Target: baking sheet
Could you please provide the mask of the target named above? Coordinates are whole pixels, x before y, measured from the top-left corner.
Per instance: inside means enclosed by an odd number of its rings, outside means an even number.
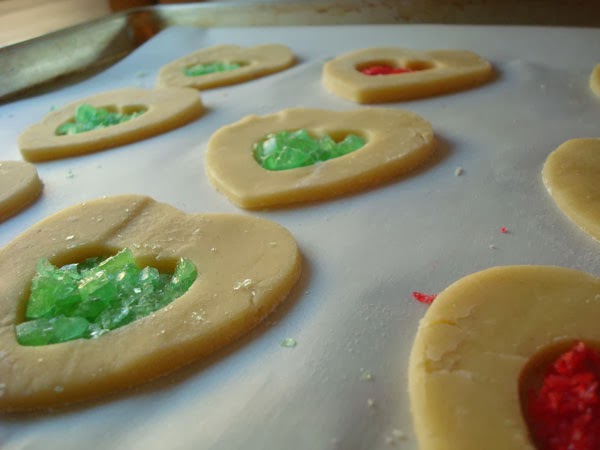
[[[575,227],[558,211],[542,185],[540,170],[547,155],[566,139],[599,135],[600,101],[589,92],[588,76],[600,53],[598,29],[402,25],[375,26],[211,29],[168,28],[113,67],[84,82],[32,98],[0,106],[0,159],[21,159],[16,143],[17,134],[53,108],[101,91],[128,86],[152,87],[160,66],[201,47],[225,43],[249,45],[278,42],[292,47],[300,62],[284,72],[239,85],[202,92],[208,111],[204,117],[179,129],[148,140],[86,156],[36,164],[45,187],[42,199],[20,215],[0,224],[0,246],[52,212],[89,199],[126,193],[146,194],[188,212],[227,212],[258,215],[286,226],[296,238],[305,260],[303,275],[287,301],[255,331],[212,357],[136,390],[77,407],[50,413],[0,416],[0,442],[3,449],[60,449],[101,448],[124,449],[354,449],[417,448],[409,411],[406,370],[411,343],[426,306],[411,299],[411,290],[435,293],[462,276],[491,266],[509,264],[552,264],[598,273],[600,245]],[[207,141],[213,131],[248,114],[266,114],[297,106],[348,110],[360,107],[328,94],[319,83],[323,62],[343,52],[371,46],[402,46],[418,49],[469,48],[492,61],[498,78],[481,88],[438,97],[384,106],[415,111],[432,123],[439,143],[437,155],[428,165],[403,178],[368,191],[330,201],[284,209],[251,213],[236,208],[210,186],[205,176],[203,157]],[[279,345],[287,337],[298,341],[293,349]],[[465,169],[462,176],[454,176],[457,166]],[[499,233],[503,225],[510,233]]]

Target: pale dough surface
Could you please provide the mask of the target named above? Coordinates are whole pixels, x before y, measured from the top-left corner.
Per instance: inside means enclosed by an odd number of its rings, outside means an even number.
[[[157,82],[157,86],[176,86],[189,87],[201,90],[239,83],[281,71],[293,65],[295,61],[294,55],[288,47],[277,44],[272,44],[246,48],[233,45],[221,45],[200,50],[170,63],[161,68]],[[184,75],[184,69],[199,64],[207,64],[216,62],[231,63],[240,63],[244,66],[234,70],[196,76],[188,76]]]
[[[435,141],[432,126],[418,115],[408,111],[377,108],[366,108],[361,110],[341,112],[327,110],[298,108],[285,110],[266,116],[247,116],[238,122],[221,128],[210,137],[206,153],[206,172],[212,184],[238,206],[250,209],[264,208],[329,198],[376,185],[409,171],[424,162],[435,150]],[[304,128],[316,136],[327,134],[340,137],[353,133],[365,138],[368,142],[361,148],[346,155],[313,165],[289,170],[271,171],[262,168],[253,156],[253,144],[262,140],[270,133]]]
[[[489,269],[463,278],[444,290],[433,303],[420,323],[411,353],[409,365],[409,390],[415,429],[421,450],[534,450],[521,409],[519,397],[519,377],[529,359],[553,344],[574,340],[600,341],[600,330],[597,319],[600,315],[600,280],[580,271],[548,266],[508,266]]]
[[[600,96],[600,64],[599,64],[594,67],[594,68],[591,74],[590,79],[590,87],[594,93],[598,96]]]
[[[206,356],[250,330],[285,298],[299,276],[301,260],[295,241],[287,230],[271,221],[247,216],[222,214],[185,214],[167,205],[142,196],[128,195],[87,202],[64,210],[33,226],[0,251],[0,269],[2,288],[0,304],[0,380],[3,384],[3,394],[0,398],[0,410],[20,410],[55,406],[100,396],[138,384],[171,371],[180,366]],[[22,346],[16,342],[15,324],[23,320],[27,294],[38,258],[47,257],[57,265],[80,261],[87,257],[112,254],[125,247],[131,248],[139,264],[172,270],[179,257],[186,257],[195,264],[199,275],[188,291],[168,306],[146,317],[92,340],[81,339],[53,345],[32,347]]]
[[[337,57],[324,65],[322,79],[324,86],[335,95],[359,103],[378,103],[399,101],[431,96],[469,88],[484,83],[493,77],[492,65],[486,60],[471,52],[463,50],[447,50],[419,51],[400,48],[370,48],[347,53]],[[423,70],[399,74],[368,76],[356,69],[369,64],[387,64],[397,67],[429,67]]]
[[[102,93],[78,100],[45,116],[40,123],[30,126],[18,137],[18,145],[24,158],[33,162],[63,158],[97,151],[118,146],[147,138],[170,130],[186,124],[202,115],[204,110],[199,95],[195,90],[183,88],[167,88],[150,90],[138,88],[127,88]],[[131,108],[143,107],[147,109],[141,116],[120,124],[73,135],[57,135],[56,130],[60,125],[72,119],[77,107],[85,102],[95,107],[114,107],[120,112],[126,112]]]
[[[34,165],[20,161],[0,161],[0,222],[16,214],[36,200],[42,192],[43,186],[40,180],[36,169]]]
[[[568,217],[582,229],[596,239],[600,241],[600,185],[598,181],[600,177],[600,139],[594,138],[581,138],[567,141],[561,145],[549,155],[544,165],[542,173],[545,186],[556,203],[563,212]]]

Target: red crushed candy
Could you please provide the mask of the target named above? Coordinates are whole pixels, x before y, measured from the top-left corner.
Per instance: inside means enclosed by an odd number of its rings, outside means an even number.
[[[505,227],[501,227],[500,230],[501,233],[504,234],[508,233],[508,229]]]
[[[584,342],[579,342],[571,349],[559,357],[549,368],[539,391],[530,393],[527,408],[531,432],[540,450],[600,450],[600,353],[585,346]]]
[[[374,65],[360,70],[361,73],[372,76],[375,75],[382,75],[397,74],[413,72],[413,70],[408,68],[395,68],[391,66],[387,65]]]
[[[412,292],[412,294],[413,298],[422,303],[429,304],[430,304],[434,301],[437,296],[437,294],[427,294],[420,292]]]

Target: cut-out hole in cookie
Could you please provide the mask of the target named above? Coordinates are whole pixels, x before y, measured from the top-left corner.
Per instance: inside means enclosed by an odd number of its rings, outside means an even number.
[[[142,318],[166,306],[185,293],[196,279],[197,272],[193,262],[181,257],[176,263],[169,259],[160,265],[171,270],[165,271],[151,265],[139,264],[130,249],[126,248],[109,257],[97,256],[65,265],[54,265],[47,259],[38,260],[36,272],[31,284],[30,293],[25,310],[25,320],[16,326],[17,340],[21,345],[32,346],[54,344],[82,338],[87,339],[97,338],[106,333]]]
[[[389,59],[378,59],[376,60],[371,60],[359,63],[355,65],[355,69],[360,72],[365,74],[369,74],[372,69],[380,67],[386,67],[392,70],[398,69],[402,70],[406,68],[403,65],[399,64],[397,60]]]
[[[432,62],[416,60],[412,60],[401,64],[394,60],[376,60],[357,64],[356,69],[358,71],[365,75],[371,76],[382,75],[392,75],[403,74],[426,70],[434,68],[436,66]]]
[[[319,136],[305,129],[283,131],[269,134],[266,138],[254,144],[253,149],[255,159],[265,170],[288,170],[308,166],[340,157],[360,149],[366,144],[366,140],[354,133],[350,133],[340,130]]]
[[[422,71],[432,69],[436,67],[436,64],[430,61],[416,60],[408,60],[404,65],[406,68],[412,71]]]
[[[600,356],[597,343],[567,340],[549,346],[531,357],[521,374],[519,382],[519,392],[522,412],[529,429],[530,437],[536,448],[545,449],[567,448],[572,449],[594,449],[600,445]]]
[[[363,130],[355,129],[337,129],[335,130],[327,131],[326,133],[334,142],[339,143],[343,142],[348,136],[355,136],[365,141],[366,145],[367,137]],[[321,135],[318,136],[321,137]]]
[[[55,134],[59,136],[77,134],[121,124],[134,119],[145,113],[149,109],[145,106],[139,105],[126,105],[119,109],[115,105],[103,106],[98,108],[86,103],[84,103],[78,106],[73,117],[56,128]]]
[[[538,391],[542,386],[544,377],[550,367],[561,355],[569,350],[578,341],[574,340],[566,340],[546,347],[531,357],[523,368],[519,378],[519,393],[523,414],[527,419],[527,403],[532,391]]]
[[[188,77],[202,76],[214,73],[227,72],[235,70],[248,65],[248,62],[240,61],[233,61],[229,62],[219,61],[212,61],[210,62],[194,64],[185,67],[183,70],[184,75]]]

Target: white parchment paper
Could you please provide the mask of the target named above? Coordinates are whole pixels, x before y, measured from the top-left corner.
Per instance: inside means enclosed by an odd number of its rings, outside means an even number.
[[[295,235],[304,257],[304,274],[285,304],[252,333],[212,357],[138,389],[95,402],[51,413],[0,416],[0,448],[5,449],[268,449],[281,450],[417,448],[409,410],[406,369],[412,338],[427,307],[411,299],[412,290],[435,294],[460,277],[491,266],[511,264],[555,264],[597,273],[600,266],[600,244],[580,231],[559,212],[543,187],[540,173],[545,157],[566,139],[600,135],[600,100],[592,95],[587,82],[593,65],[600,62],[600,29],[580,29],[401,25],[381,26],[208,29],[169,28],[110,69],[76,85],[0,106],[0,159],[21,159],[15,139],[22,130],[41,119],[52,108],[101,91],[130,86],[152,87],[160,66],[199,48],[226,43],[245,45],[280,43],[290,46],[298,56],[299,64],[283,72],[246,83],[201,93],[208,112],[200,119],[184,127],[144,141],[90,155],[36,164],[45,187],[42,199],[20,215],[0,224],[0,246],[33,224],[62,208],[90,199],[126,193],[146,194],[188,212],[228,212],[259,215],[284,225]],[[432,98],[384,106],[412,110],[432,123],[439,143],[438,155],[427,166],[403,178],[368,191],[330,201],[279,210],[251,213],[236,208],[210,186],[204,173],[204,150],[212,132],[249,114],[266,114],[297,106],[347,110],[361,107],[327,93],[319,82],[323,62],[343,52],[373,46],[398,46],[419,49],[461,48],[471,50],[490,60],[498,72],[495,80],[477,89]],[[286,338],[296,339],[297,347],[287,349],[279,344]],[[454,175],[459,166],[465,173]]]

